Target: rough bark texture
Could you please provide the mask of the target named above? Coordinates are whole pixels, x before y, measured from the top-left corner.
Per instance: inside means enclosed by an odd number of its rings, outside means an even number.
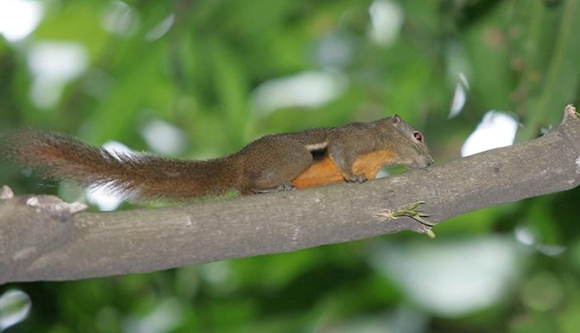
[[[290,251],[326,244],[343,242],[406,230],[427,232],[427,227],[406,216],[395,220],[381,218],[380,213],[387,209],[394,211],[416,201],[426,201],[422,209],[430,214],[429,222],[437,223],[458,215],[486,207],[573,188],[580,184],[580,122],[572,107],[567,107],[563,124],[555,131],[540,138],[431,167],[361,184],[345,184],[292,192],[278,193],[159,209],[140,209],[109,213],[76,213],[81,207],[60,202],[57,198],[46,196],[13,196],[0,193],[0,284],[14,281],[69,280],[158,270],[198,263],[205,263],[224,259]]]

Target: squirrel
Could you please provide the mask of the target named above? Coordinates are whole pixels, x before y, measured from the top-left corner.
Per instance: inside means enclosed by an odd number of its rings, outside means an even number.
[[[388,165],[400,165],[412,168],[423,168],[433,164],[433,160],[424,141],[423,135],[398,116],[394,116],[371,122],[352,123],[339,127],[315,128],[299,132],[268,135],[254,141],[239,151],[229,156],[203,161],[171,159],[144,153],[128,153],[112,151],[89,145],[75,138],[62,134],[31,129],[18,130],[6,136],[0,144],[0,155],[27,168],[37,171],[44,177],[60,180],[71,180],[83,186],[105,186],[126,198],[134,200],[157,200],[184,201],[204,196],[221,195],[233,190],[243,195],[307,188],[342,182],[361,183],[375,178],[381,167]]]

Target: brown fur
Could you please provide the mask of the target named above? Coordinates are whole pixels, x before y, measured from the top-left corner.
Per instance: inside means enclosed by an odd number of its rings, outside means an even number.
[[[269,135],[254,141],[238,152],[227,157],[203,161],[169,159],[143,153],[112,153],[102,148],[91,146],[67,135],[28,129],[15,132],[5,138],[0,145],[0,155],[21,165],[36,170],[46,177],[72,180],[84,186],[105,186],[110,190],[132,199],[158,199],[178,201],[211,195],[220,195],[232,190],[247,194],[312,187],[341,182],[362,182],[368,179],[374,179],[382,166],[396,164],[415,168],[429,166],[433,161],[424,142],[414,137],[418,132],[397,116],[367,123],[354,123],[340,127],[311,129],[295,133]],[[323,159],[315,159],[314,151],[322,152]]]
[[[2,155],[26,167],[32,168],[47,178],[72,180],[84,186],[96,186],[105,185],[107,189],[133,199],[150,199],[183,200],[193,197],[224,194],[236,186],[236,169],[226,158],[206,161],[187,161],[172,159],[137,153],[112,153],[104,149],[88,145],[71,137],[55,133],[32,130],[22,130],[12,134],[3,144]]]

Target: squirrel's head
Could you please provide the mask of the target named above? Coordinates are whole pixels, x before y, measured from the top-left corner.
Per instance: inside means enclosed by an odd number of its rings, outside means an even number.
[[[392,142],[398,164],[412,168],[423,168],[432,165],[434,161],[428,150],[423,134],[414,128],[397,115],[382,120],[388,126],[395,130],[389,131],[389,140]]]

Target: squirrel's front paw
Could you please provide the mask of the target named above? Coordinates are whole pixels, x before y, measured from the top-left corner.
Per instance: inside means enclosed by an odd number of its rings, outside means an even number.
[[[363,183],[367,181],[367,177],[363,174],[361,175],[355,175],[349,178],[345,178],[345,180],[349,183]]]

